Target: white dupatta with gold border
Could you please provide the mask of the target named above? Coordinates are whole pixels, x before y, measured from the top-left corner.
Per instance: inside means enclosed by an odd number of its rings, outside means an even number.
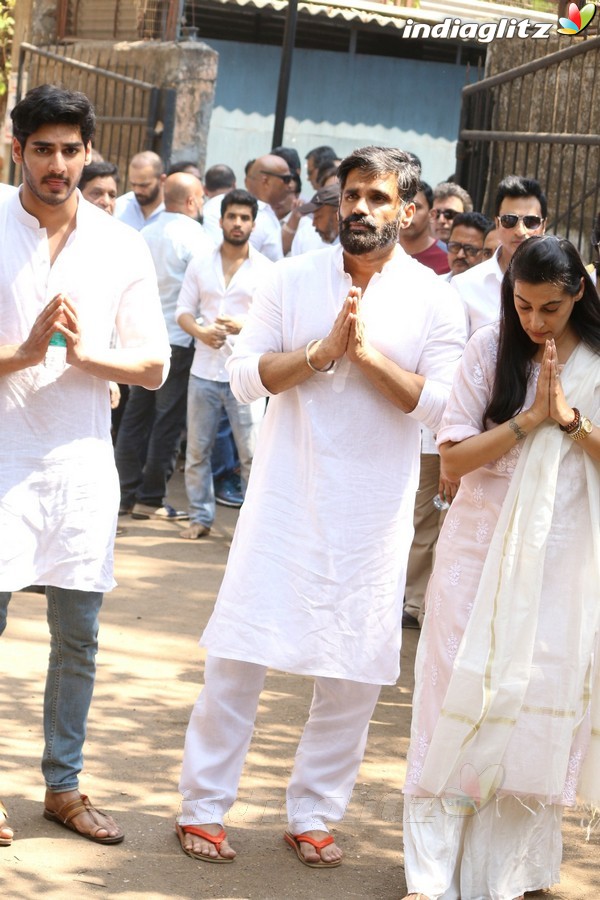
[[[584,805],[600,808],[600,504],[600,465],[551,421],[540,426],[526,439],[493,535],[474,604],[455,662],[440,716],[434,729],[418,783],[421,789],[434,796],[463,797],[480,805],[496,793],[536,797],[542,802],[574,803],[575,792]],[[600,358],[580,343],[568,360],[561,377],[567,399],[600,426]],[[553,660],[548,635],[552,633],[553,604],[569,604],[559,609],[569,624],[565,635],[553,634],[552,641],[569,641],[568,663],[549,677],[543,660]],[[579,490],[577,503],[569,507],[569,538],[565,537],[564,558],[555,552],[564,512],[556,516],[558,492],[569,492],[569,464],[577,464]]]

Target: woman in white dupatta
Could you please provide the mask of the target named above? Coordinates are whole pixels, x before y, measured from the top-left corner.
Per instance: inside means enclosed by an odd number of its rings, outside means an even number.
[[[416,682],[405,794],[404,835],[405,869],[410,900],[513,900],[558,882],[562,850],[560,829],[563,808],[578,803],[597,813],[600,802],[600,299],[573,245],[553,236],[533,237],[518,248],[503,281],[501,323],[478,330],[467,346],[438,436],[444,477],[461,484],[443,525],[427,595],[425,620],[416,661]]]

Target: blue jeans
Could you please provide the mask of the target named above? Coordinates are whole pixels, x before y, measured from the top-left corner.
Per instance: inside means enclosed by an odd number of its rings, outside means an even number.
[[[128,509],[136,502],[158,507],[163,506],[167,483],[173,473],[180,438],[185,422],[187,388],[190,369],[194,354],[194,348],[171,346],[171,364],[169,374],[163,386],[156,391],[151,391],[139,386],[132,386],[118,432],[115,450],[115,459],[121,487],[121,508]]]
[[[211,462],[211,454],[216,438],[223,408],[230,422],[240,462],[240,471],[242,494],[245,493],[253,455],[257,429],[252,419],[252,409],[250,405],[237,402],[228,383],[198,378],[192,374],[189,379],[188,396],[188,427],[185,476],[185,482],[189,505],[190,521],[210,527],[214,521],[215,503]]]
[[[218,431],[216,437],[211,456],[211,465],[213,476],[213,480],[217,482],[222,479],[231,478],[236,470],[239,468],[239,460],[232,432],[227,414],[224,409],[221,414]]]
[[[98,645],[98,617],[104,594],[59,588],[48,586],[46,590],[47,602],[47,618],[51,637],[49,662],[44,699],[44,730],[45,744],[41,768],[48,790],[58,793],[78,788],[78,777],[83,765],[83,744],[85,739],[87,718],[93,692],[95,676],[95,661]],[[5,630],[7,618],[7,609],[12,594],[0,591],[0,635]]]

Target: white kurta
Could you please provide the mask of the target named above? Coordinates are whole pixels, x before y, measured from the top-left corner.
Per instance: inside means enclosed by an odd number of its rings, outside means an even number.
[[[216,656],[238,659],[299,673],[377,683],[393,683],[398,676],[402,605],[407,554],[411,543],[414,499],[418,479],[421,421],[433,429],[439,424],[464,341],[464,312],[452,290],[398,248],[394,258],[370,281],[361,305],[369,340],[376,348],[406,370],[424,375],[426,379],[418,407],[408,416],[388,402],[345,357],[332,375],[316,374],[302,384],[271,398],[261,430],[248,489],[235,535],[227,570],[214,612],[201,641]],[[344,270],[341,246],[282,261],[256,294],[250,314],[228,364],[233,392],[244,403],[268,395],[258,376],[258,360],[263,353],[293,350],[327,334],[352,284]]]
[[[68,365],[58,376],[42,363],[0,378],[0,591],[12,591],[34,583],[91,591],[105,591],[113,588],[113,545],[119,498],[119,487],[110,435],[109,383]],[[148,356],[169,357],[168,341],[160,307],[154,269],[147,246],[138,234],[79,197],[76,228],[51,266],[46,231],[22,207],[17,193],[0,207],[0,345],[22,344],[44,306],[60,291],[70,296],[77,307],[84,344],[91,355],[107,353],[115,327],[122,348],[147,348]]]
[[[427,590],[425,622],[418,649],[406,793],[439,795],[459,789],[476,791],[465,782],[467,772],[486,772],[487,792],[535,797],[541,802],[573,805],[590,733],[589,691],[597,670],[598,622],[596,559],[585,543],[594,526],[599,497],[594,494],[594,509],[589,509],[587,468],[592,464],[582,448],[564,437],[563,456],[557,464],[556,495],[551,506],[552,461],[546,453],[538,493],[529,505],[541,515],[549,505],[553,518],[542,551],[535,546],[544,532],[537,520],[526,545],[528,565],[515,561],[501,516],[506,493],[526,442],[517,445],[496,460],[465,475],[446,519],[437,546],[435,567]],[[497,347],[497,326],[485,326],[468,343],[437,440],[461,441],[483,431],[482,418],[493,385]],[[589,353],[594,399],[584,402],[581,393],[570,394],[575,353],[565,367],[562,377],[568,402],[579,406],[597,424],[600,417],[600,369],[597,356]],[[502,545],[508,545],[501,578],[493,569],[493,590],[482,590],[480,583],[495,528]],[[474,685],[476,715],[456,710],[448,686],[465,701],[469,677]],[[507,572],[516,573],[514,594],[507,599],[496,585],[507,582]],[[528,385],[524,408],[533,402],[539,368],[535,367]],[[542,441],[544,428],[560,438],[558,427],[546,422],[532,435]],[[492,663],[501,670],[500,685],[492,684]],[[485,657],[486,680],[480,678],[478,653]],[[489,709],[488,693],[501,705],[502,713]],[[597,786],[585,802],[596,802],[600,795]],[[480,715],[482,719],[467,740],[465,735]],[[511,647],[503,660],[501,638]],[[476,631],[476,624],[487,615],[490,619]],[[493,602],[497,609],[489,615],[486,604]],[[519,510],[514,519],[523,519],[525,513]],[[459,770],[449,775],[445,766]]]
[[[600,695],[598,586],[600,571],[600,476],[598,464],[552,422],[544,422],[525,440],[497,459],[465,475],[442,529],[426,598],[426,613],[415,665],[416,678],[407,773],[404,831],[405,865],[409,890],[444,900],[510,900],[521,893],[546,887],[558,879],[561,854],[560,831],[561,807],[581,802],[594,809],[600,802]],[[465,440],[483,431],[482,419],[494,384],[498,339],[497,325],[480,328],[468,343],[438,435],[438,442]],[[598,427],[600,420],[600,368],[598,356],[580,345],[565,364],[561,377],[568,403],[580,407]],[[534,402],[539,365],[532,367],[523,408]]]

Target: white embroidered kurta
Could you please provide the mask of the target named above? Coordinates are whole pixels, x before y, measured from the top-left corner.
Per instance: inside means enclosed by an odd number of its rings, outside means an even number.
[[[427,590],[425,623],[419,642],[406,793],[470,798],[477,804],[494,795],[524,796],[545,803],[573,805],[580,789],[583,802],[597,806],[600,799],[600,782],[597,765],[599,733],[593,734],[593,710],[589,699],[598,706],[599,673],[598,544],[598,510],[600,499],[598,467],[581,447],[565,438],[553,423],[544,423],[529,439],[495,461],[464,476],[438,540],[435,567]],[[482,416],[491,392],[497,349],[497,325],[479,329],[467,345],[437,441],[460,441],[482,431]],[[567,400],[600,425],[600,359],[583,347],[577,348],[561,373]],[[533,493],[525,508],[506,494],[521,452],[532,459],[515,497]],[[504,558],[501,570],[485,563],[498,517],[493,559]],[[538,371],[535,366],[528,388],[524,408],[533,402]],[[528,521],[519,533],[519,518]],[[591,739],[596,749],[588,753]]]
[[[119,499],[119,487],[110,435],[109,383],[69,365],[58,375],[41,363],[0,378],[0,591],[11,591],[36,583],[89,591],[109,591],[113,586],[113,546]],[[106,354],[115,328],[122,348],[147,348],[149,357],[169,358],[169,346],[159,301],[152,259],[141,236],[79,197],[76,228],[51,267],[46,231],[23,208],[17,193],[0,207],[0,345],[19,344],[27,337],[39,312],[59,291],[70,296],[77,307],[84,344],[90,354]]]
[[[370,281],[361,305],[369,342],[404,369],[426,376],[418,407],[408,416],[388,402],[345,357],[332,375],[316,374],[307,381],[270,399],[253,462],[252,474],[216,607],[201,641],[213,655],[243,660],[294,672],[377,683],[393,683],[398,676],[402,605],[407,554],[412,540],[414,496],[418,480],[421,422],[434,429],[439,423],[464,340],[464,313],[452,290],[398,248],[394,258]],[[344,270],[341,246],[282,261],[259,290],[228,365],[233,392],[244,403],[269,395],[257,373],[261,354],[294,350],[328,333],[352,284]]]

